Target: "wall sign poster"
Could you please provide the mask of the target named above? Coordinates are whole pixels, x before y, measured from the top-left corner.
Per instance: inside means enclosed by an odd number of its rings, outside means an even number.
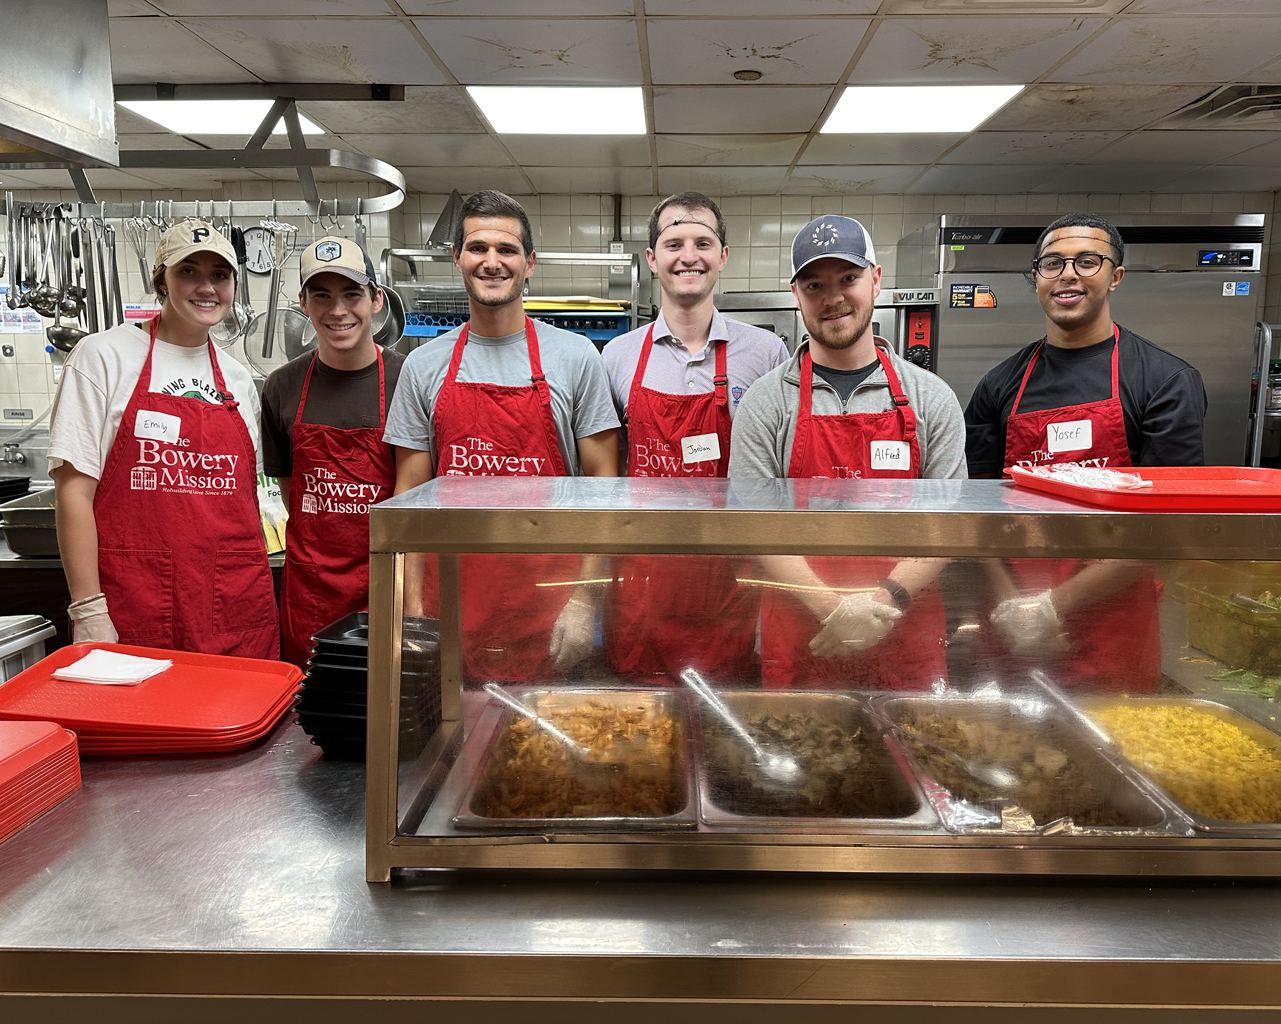
[[[997,308],[997,302],[995,294],[988,285],[977,284],[953,284],[950,289],[950,308]]]

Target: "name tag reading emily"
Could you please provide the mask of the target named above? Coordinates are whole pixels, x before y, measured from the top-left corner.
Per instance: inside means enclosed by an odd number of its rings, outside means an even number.
[[[718,434],[712,433],[682,437],[683,464],[691,464],[719,459],[721,455]]]
[[[872,470],[901,470],[905,471],[910,469],[910,447],[909,442],[882,440],[871,442],[870,451],[870,465]]]
[[[135,422],[135,437],[152,439],[172,443],[176,443],[181,437],[181,417],[147,410],[138,410]]]
[[[1053,453],[1089,450],[1092,446],[1092,421],[1088,419],[1051,423],[1047,427],[1047,451]]]

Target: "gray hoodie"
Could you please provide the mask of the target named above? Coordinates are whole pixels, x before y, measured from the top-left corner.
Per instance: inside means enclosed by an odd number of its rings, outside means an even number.
[[[800,345],[790,361],[757,379],[743,397],[733,423],[728,471],[729,477],[787,477],[799,409],[801,356],[809,342]],[[916,418],[922,478],[968,478],[965,456],[966,433],[962,410],[953,391],[941,378],[893,354],[884,338],[876,338],[876,344],[887,352]],[[812,414],[817,415],[883,412],[893,407],[886,375],[879,366],[856,389],[843,406],[836,390],[816,373],[812,380]]]

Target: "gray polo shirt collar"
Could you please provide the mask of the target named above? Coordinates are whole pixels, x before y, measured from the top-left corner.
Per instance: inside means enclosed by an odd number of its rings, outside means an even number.
[[[699,352],[689,356],[689,361],[694,362],[703,360],[715,341],[729,342],[728,328],[724,316],[714,308],[708,338],[708,344]],[[654,341],[675,344],[677,340],[668,326],[661,309],[654,323]]]
[[[800,387],[800,366],[803,353],[809,349],[810,341],[806,339],[797,349],[789,361],[784,372],[784,380],[790,384]],[[856,391],[875,386],[889,387],[889,383],[883,367],[878,365],[876,369],[857,386]],[[835,388],[819,375],[814,373],[812,386],[835,392]],[[874,344],[892,357],[888,341],[878,336],[874,336]]]

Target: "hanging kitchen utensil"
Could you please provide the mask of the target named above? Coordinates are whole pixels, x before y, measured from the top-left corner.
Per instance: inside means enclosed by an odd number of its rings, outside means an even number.
[[[402,299],[394,289],[388,286],[383,288],[384,302],[383,309],[373,317],[373,341],[384,348],[395,347],[400,341],[406,328],[406,315]]]
[[[113,225],[104,223],[104,238],[108,257],[110,293],[113,319],[116,326],[125,323],[117,257],[117,235]]]
[[[253,312],[248,303],[248,283],[245,273],[246,253],[243,232],[240,228],[233,227],[230,233],[231,241],[237,256],[237,272],[234,295],[230,310],[227,316],[210,330],[210,338],[222,348],[228,348],[248,330],[252,322]]]
[[[144,293],[149,296],[154,294],[154,290],[151,280],[151,269],[148,262],[147,249],[150,226],[149,222],[140,216],[124,221],[124,228],[125,236],[137,260],[143,283]]]
[[[52,280],[54,270],[55,244],[52,228],[52,221],[46,218],[39,218],[39,228],[41,253],[40,262],[40,279],[28,296],[28,305],[43,317],[54,317],[60,296]]]
[[[17,298],[19,293],[17,256],[18,250],[17,236],[18,230],[17,204],[12,191],[7,191],[5,195],[7,222],[7,231],[6,238],[9,274],[6,304],[11,311],[17,308]]]
[[[99,312],[96,279],[96,269],[93,256],[93,231],[92,220],[86,219],[79,223],[79,238],[80,256],[84,270],[86,293],[86,307],[87,325],[90,333],[98,333],[102,327]]]

